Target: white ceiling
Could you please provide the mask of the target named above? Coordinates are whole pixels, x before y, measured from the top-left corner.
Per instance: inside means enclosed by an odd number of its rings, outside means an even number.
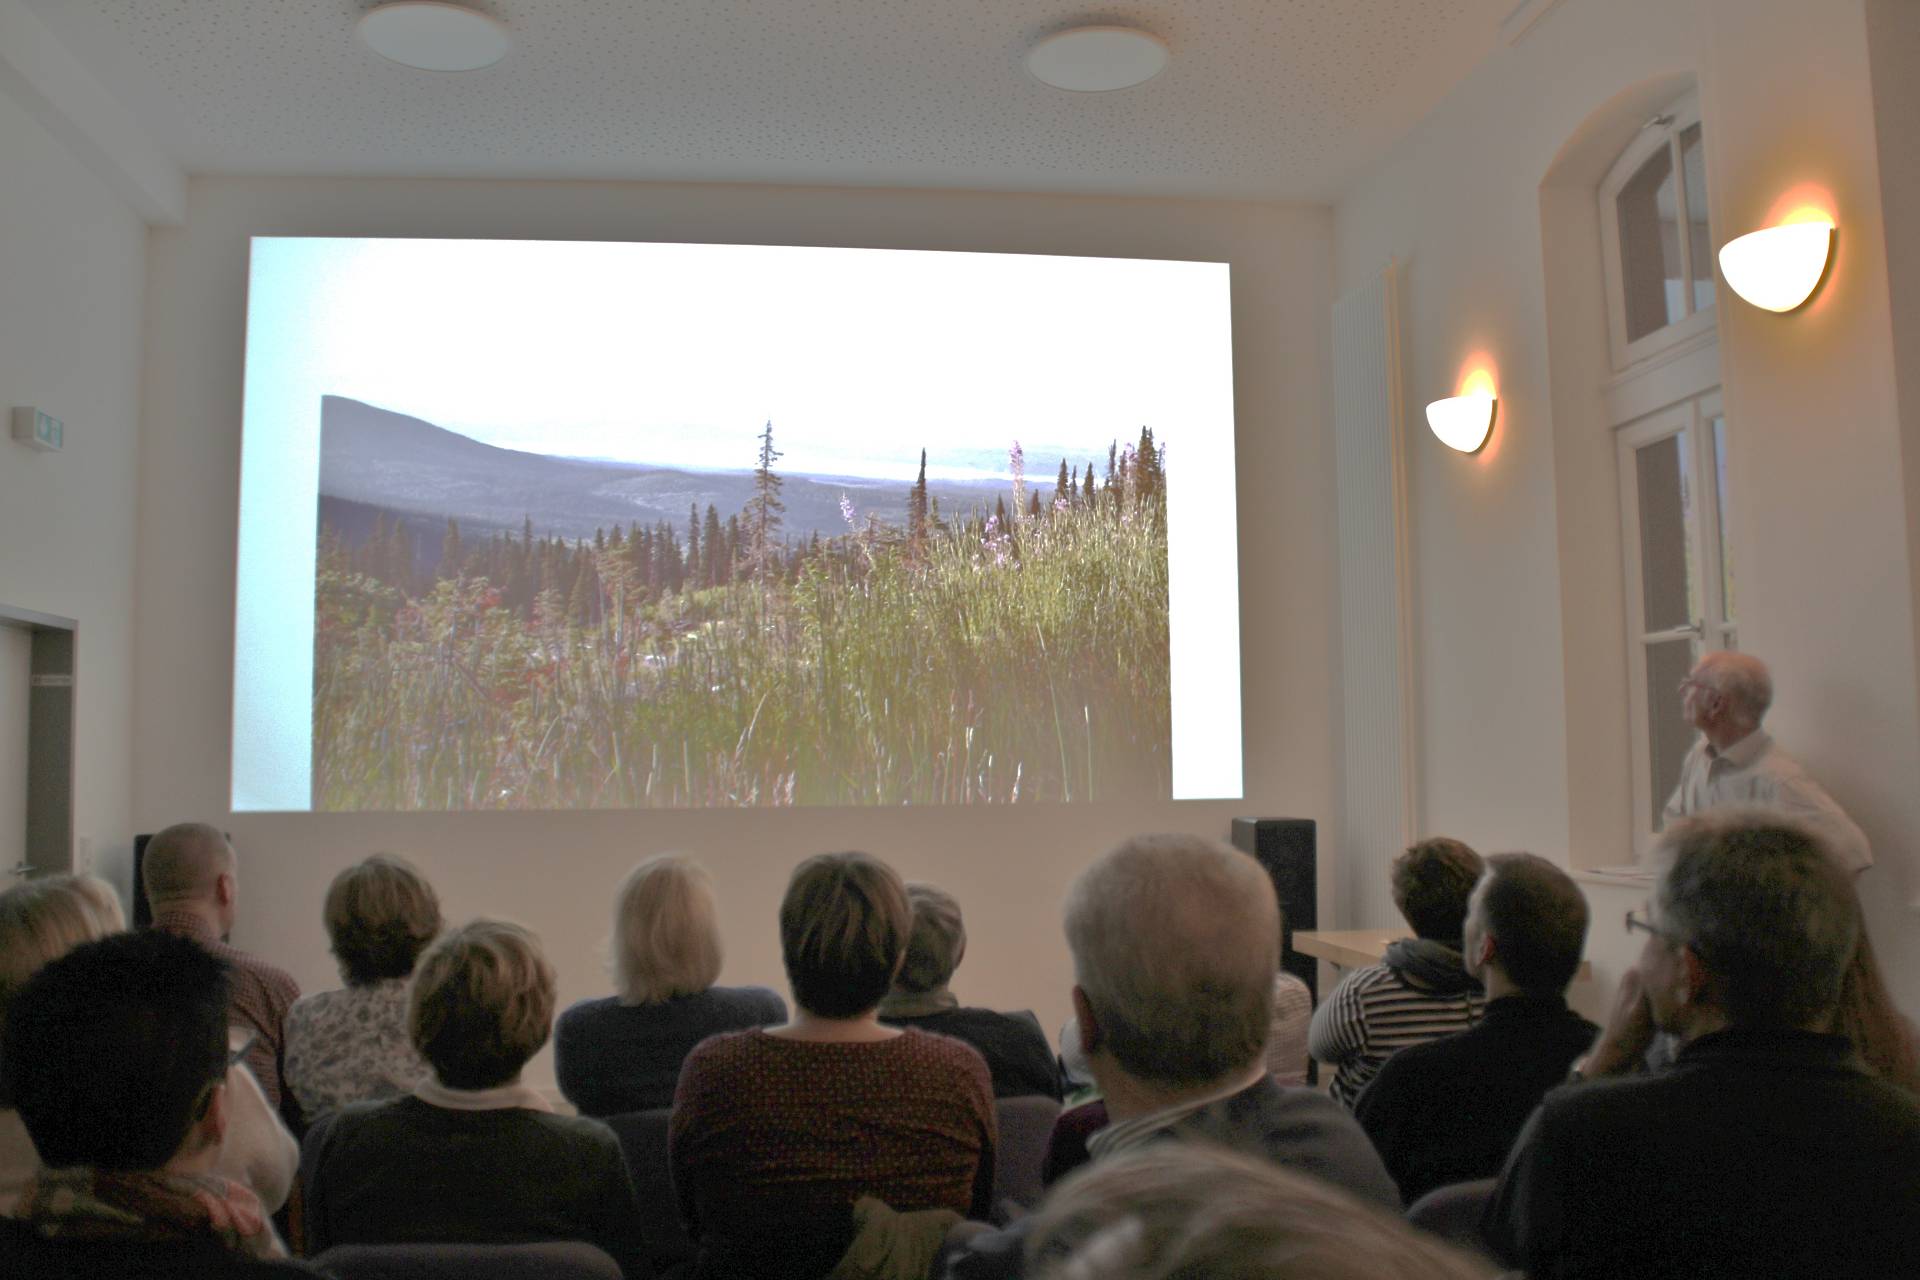
[[[1495,48],[1512,0],[1147,0],[1096,10],[1054,0],[473,0],[509,26],[516,46],[495,68],[456,76],[408,70],[381,60],[354,37],[354,21],[374,0],[27,0],[69,51],[128,107],[172,158],[191,173],[711,180],[1331,200]],[[1169,43],[1173,62],[1156,80],[1133,90],[1084,96],[1045,88],[1026,76],[1021,56],[1036,36],[1089,20],[1142,27]]]

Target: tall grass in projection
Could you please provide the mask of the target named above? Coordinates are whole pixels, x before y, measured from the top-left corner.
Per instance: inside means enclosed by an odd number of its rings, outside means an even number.
[[[321,500],[313,714],[314,807],[326,810],[1086,802],[1171,791],[1165,452],[1148,429],[1098,460],[1064,461],[1052,484],[1029,482],[1016,444],[1008,479],[942,505],[921,474],[884,503],[841,493],[832,527],[807,529],[785,516],[791,489],[821,480],[781,475],[771,423],[733,511],[693,500],[678,519],[608,524],[571,538],[543,531],[531,515],[506,528],[424,508]]]

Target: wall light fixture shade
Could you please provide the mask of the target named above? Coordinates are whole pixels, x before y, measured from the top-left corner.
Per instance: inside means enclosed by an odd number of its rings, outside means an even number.
[[[1790,312],[1808,300],[1826,271],[1835,225],[1830,221],[1806,221],[1777,226],[1746,234],[1728,242],[1718,251],[1722,275],[1736,294],[1756,307],[1775,312]]]
[[[1426,414],[1431,430],[1445,445],[1464,453],[1473,453],[1481,447],[1487,438],[1494,420],[1497,401],[1493,395],[1477,393],[1436,400],[1427,405]]]

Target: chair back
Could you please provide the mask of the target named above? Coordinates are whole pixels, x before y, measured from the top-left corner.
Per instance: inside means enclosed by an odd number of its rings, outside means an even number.
[[[996,1217],[1002,1217],[1001,1206],[1010,1204],[1027,1211],[1037,1205],[1044,1193],[1041,1174],[1053,1125],[1061,1110],[1060,1103],[1050,1097],[1032,1095],[1003,1098],[996,1100],[998,1137],[995,1155],[994,1205]]]
[[[315,1266],[339,1280],[622,1280],[621,1269],[611,1256],[597,1247],[577,1240],[515,1244],[435,1244],[337,1245],[312,1260]]]
[[[1413,1225],[1462,1247],[1484,1253],[1488,1252],[1480,1231],[1480,1225],[1497,1183],[1494,1177],[1436,1187],[1422,1196],[1406,1210],[1406,1218]]]
[[[693,1262],[698,1252],[696,1243],[687,1235],[679,1216],[668,1153],[668,1130],[671,1108],[610,1115],[602,1119],[616,1134],[636,1193],[642,1237],[656,1273],[664,1274],[676,1265]]]

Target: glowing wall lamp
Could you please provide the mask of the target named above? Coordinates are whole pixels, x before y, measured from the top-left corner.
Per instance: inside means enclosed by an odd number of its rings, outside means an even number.
[[[1463,453],[1474,453],[1485,443],[1494,421],[1497,402],[1492,374],[1483,366],[1470,373],[1461,386],[1461,394],[1432,402],[1425,407],[1428,422],[1435,435],[1448,446]]]
[[[1718,252],[1722,275],[1736,294],[1755,307],[1782,313],[1792,311],[1806,302],[1820,282],[1828,264],[1835,225],[1829,216],[1817,215],[1746,234],[1726,243]]]

